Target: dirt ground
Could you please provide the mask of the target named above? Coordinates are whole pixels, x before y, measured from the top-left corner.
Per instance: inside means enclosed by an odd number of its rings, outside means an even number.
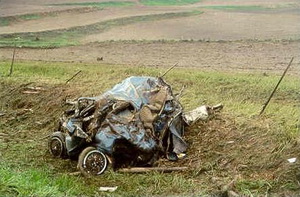
[[[282,10],[279,12],[266,11],[244,12],[234,12],[204,9],[204,13],[200,15],[186,18],[165,20],[143,23],[138,23],[117,28],[112,29],[103,33],[86,36],[82,41],[86,43],[97,41],[114,40],[157,40],[161,39],[172,40],[184,40],[188,39],[199,40],[233,40],[256,39],[260,40],[271,39],[299,39],[300,26],[296,25],[300,20],[300,8],[297,13],[290,9],[288,10]]]
[[[27,13],[42,13],[49,12],[55,14],[53,17],[44,17],[37,20],[30,20],[12,24],[8,26],[0,26],[0,34],[16,33],[21,32],[33,32],[46,31],[58,29],[64,29],[77,26],[83,26],[108,20],[133,16],[187,11],[200,10],[205,12],[198,16],[158,21],[142,22],[111,29],[104,33],[92,35],[88,35],[81,41],[84,43],[109,40],[130,40],[187,39],[229,40],[252,39],[299,39],[300,28],[297,24],[300,19],[300,2],[293,0],[284,3],[276,0],[266,2],[250,1],[245,2],[231,0],[226,2],[226,4],[222,1],[204,1],[200,3],[184,6],[175,6],[149,7],[138,4],[134,6],[118,8],[92,9],[70,13],[70,9],[78,8],[78,6],[50,6],[51,3],[64,3],[68,0],[58,1],[49,0],[42,3],[38,1],[32,0],[25,3],[22,8],[18,8],[18,1],[11,2],[7,1],[0,1],[0,12],[2,16],[7,16],[24,14],[27,9],[27,5],[33,8]],[[257,9],[251,10],[243,9],[239,9],[232,11],[209,9],[204,8],[207,6],[263,6],[264,9]],[[41,10],[35,10],[35,6],[39,6]]]
[[[26,14],[31,13],[46,12],[51,11],[64,10],[70,8],[74,8],[74,6],[62,6],[64,7],[54,6],[49,5],[51,4],[70,3],[70,2],[74,3],[89,2],[107,2],[107,0],[99,0],[95,1],[85,0],[45,0],[41,1],[37,0],[29,0],[25,1],[21,0],[13,0],[15,1],[7,0],[0,0],[0,16],[8,16]],[[282,6],[300,3],[296,0],[286,0],[288,1],[274,0],[265,1],[251,0],[244,1],[236,0],[225,0],[227,1],[219,0],[204,0],[199,3],[184,6],[180,6],[181,10],[183,8],[191,7],[193,8],[205,5],[205,6],[210,5],[233,5],[231,4],[238,5],[255,5],[276,6]],[[112,1],[127,1],[136,2],[139,8],[144,7],[140,4],[138,0],[109,0]],[[170,7],[165,7],[162,9],[170,9]],[[175,5],[171,7],[176,7]],[[155,7],[156,9],[159,7]]]
[[[53,6],[50,4],[72,3],[90,2],[94,2],[96,1],[84,0],[45,0],[41,1],[37,0],[25,0],[27,1],[19,0],[13,0],[15,1],[7,0],[1,0],[0,3],[0,16],[9,16],[26,14],[33,13],[48,12],[61,10],[65,10],[71,8],[76,8],[76,6],[60,6],[62,7],[57,6]],[[136,2],[136,0],[109,0],[112,1],[129,1]],[[107,0],[97,0],[97,2],[107,2]]]
[[[1,34],[17,33],[24,32],[36,32],[53,30],[60,29],[64,29],[77,26],[82,26],[89,25],[94,23],[101,22],[113,19],[135,16],[151,14],[159,14],[173,12],[179,12],[181,9],[175,8],[167,10],[163,9],[157,9],[150,7],[145,8],[141,9],[133,8],[122,8],[106,9],[102,10],[90,8],[84,8],[80,9],[72,7],[68,9],[60,11],[58,10],[50,12],[57,15],[53,17],[47,17],[36,20],[32,20],[24,21],[21,23],[17,23],[6,26],[0,27]],[[69,11],[74,10],[76,11]]]
[[[126,64],[137,66],[170,66],[176,63],[181,67],[185,67],[198,68],[202,70],[227,71],[230,72],[252,72],[256,71],[262,73],[282,73],[290,60],[291,57],[295,57],[294,64],[288,73],[297,75],[300,74],[299,62],[300,58],[300,45],[299,41],[291,42],[266,42],[247,41],[243,42],[172,42],[166,43],[162,42],[136,43],[113,42],[88,44],[81,46],[68,47],[55,49],[29,49],[23,48],[17,49],[16,56],[16,60],[58,61],[95,63]],[[13,51],[13,49],[2,48],[0,51],[0,59],[11,59]],[[96,61],[103,56],[103,61]]]

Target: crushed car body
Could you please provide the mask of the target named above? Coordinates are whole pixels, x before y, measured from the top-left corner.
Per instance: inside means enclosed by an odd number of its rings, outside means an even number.
[[[114,169],[131,166],[152,166],[161,156],[173,161],[178,159],[178,155],[186,152],[188,146],[183,137],[185,126],[202,117],[206,117],[208,111],[196,109],[196,111],[184,114],[182,106],[175,95],[173,94],[171,86],[166,83],[162,78],[133,76],[126,79],[116,85],[110,90],[97,97],[81,97],[72,103],[72,108],[64,113],[56,132],[53,133],[49,140],[49,149],[53,156],[60,157],[78,157],[78,166],[83,173],[96,175],[104,172],[109,162]]]

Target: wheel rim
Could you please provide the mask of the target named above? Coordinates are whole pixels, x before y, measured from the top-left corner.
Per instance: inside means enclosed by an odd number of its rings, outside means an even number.
[[[63,143],[58,137],[54,137],[51,139],[50,146],[50,150],[51,154],[55,156],[56,157],[58,157],[62,155],[63,149]]]
[[[97,150],[92,150],[94,151],[90,151],[84,158],[83,163],[83,167],[88,174],[91,174],[98,175],[103,173],[107,166],[107,160],[104,154],[101,152]]]

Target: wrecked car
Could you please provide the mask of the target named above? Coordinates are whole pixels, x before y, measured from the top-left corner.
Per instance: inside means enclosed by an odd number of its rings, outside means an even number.
[[[188,147],[183,137],[185,127],[202,116],[206,116],[208,112],[199,108],[196,111],[184,114],[182,106],[178,100],[178,95],[173,94],[171,86],[166,83],[161,77],[129,77],[113,87],[112,89],[97,97],[82,97],[71,103],[72,107],[60,118],[58,129],[50,136],[49,143],[49,149],[51,154],[56,157],[67,158],[78,158],[78,167],[83,174],[90,175],[96,175],[103,174],[109,162],[114,169],[137,166],[152,166],[161,156],[173,161],[177,160],[179,156],[185,153]]]

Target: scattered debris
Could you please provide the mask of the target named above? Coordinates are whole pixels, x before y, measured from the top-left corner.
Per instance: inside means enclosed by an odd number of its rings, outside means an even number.
[[[144,167],[146,168],[138,167],[135,167],[131,168],[122,168],[117,171],[122,172],[126,172],[137,173],[141,173],[153,171],[164,172],[183,171],[184,171],[188,169],[188,167]]]
[[[38,94],[41,92],[39,91],[44,91],[45,89],[41,87],[37,86],[38,87],[25,87],[22,92],[22,93],[27,94]]]
[[[31,87],[26,87],[26,89],[36,91],[43,91],[46,90],[42,87],[38,86],[34,87],[33,86]]]
[[[232,144],[236,141],[229,141],[225,142],[228,144]]]
[[[214,112],[216,112],[222,110],[224,106],[222,106],[224,105],[220,103],[216,105],[211,108]]]
[[[43,125],[43,123],[39,121],[34,122],[38,125]]]
[[[43,140],[48,138],[52,135],[47,135],[41,138],[39,138],[39,140]]]
[[[183,137],[185,127],[200,119],[206,119],[214,108],[206,106],[202,106],[190,112],[184,113],[181,105],[176,96],[173,94],[171,86],[166,83],[161,77],[157,78],[151,77],[129,77],[102,95],[97,97],[82,97],[74,102],[67,102],[73,105],[71,109],[65,112],[60,121],[57,131],[52,134],[49,140],[49,149],[52,155],[56,157],[79,157],[78,162],[78,167],[84,175],[97,175],[101,174],[106,170],[108,163],[112,164],[113,169],[130,167],[147,167],[152,166],[160,157],[164,157],[171,161],[175,161],[180,158],[184,158],[188,146]],[[146,171],[152,169],[163,171],[185,170],[185,167],[171,169],[153,168],[142,168]],[[135,168],[131,168],[130,170],[138,170]]]
[[[185,117],[186,119],[186,123],[187,121],[188,125],[190,125],[194,122],[200,120],[207,120],[209,115],[209,107],[207,106],[201,106],[197,108],[187,113],[186,113]]]
[[[118,186],[114,186],[116,187],[101,187],[100,186],[99,191],[108,192],[113,192],[117,190]]]
[[[81,172],[80,171],[76,171],[76,172],[69,173],[69,175],[73,176],[77,176],[81,174]]]
[[[203,121],[207,120],[210,115],[214,112],[219,111],[224,108],[222,104],[219,104],[212,107],[204,105],[205,106],[201,106],[193,110],[186,113],[185,116],[185,120],[188,125],[191,125],[193,123],[199,121],[197,120],[201,120]]]
[[[241,196],[237,193],[231,190],[227,192],[227,196],[230,197],[239,197]]]
[[[97,57],[97,61],[103,61],[103,57]]]
[[[0,117],[5,115],[7,113],[3,112],[0,112]]]
[[[295,163],[297,160],[297,158],[289,158],[291,159],[287,159],[289,163]]]
[[[83,71],[80,70],[74,74],[71,78],[67,80],[65,84],[66,84],[73,79],[80,73]]]
[[[23,109],[25,112],[29,112],[33,113],[34,112],[31,108],[29,109],[25,109],[27,108]]]
[[[39,92],[37,91],[24,91],[21,93],[28,94],[39,94]]]

